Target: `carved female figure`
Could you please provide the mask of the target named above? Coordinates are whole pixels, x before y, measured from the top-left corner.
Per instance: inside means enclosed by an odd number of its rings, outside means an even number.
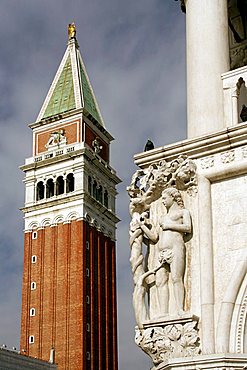
[[[152,314],[151,316],[160,317],[168,314],[169,310],[169,305],[170,295],[168,283],[170,273],[173,287],[176,309],[179,314],[183,313],[184,300],[185,290],[183,281],[185,269],[185,241],[191,233],[192,228],[190,212],[184,208],[183,200],[179,191],[175,188],[167,188],[162,193],[162,202],[166,208],[167,212],[162,215],[158,227],[150,229],[144,224],[140,225],[145,235],[154,243],[155,253],[155,258],[154,262],[149,262],[149,269],[151,270],[161,264],[163,267],[156,271],[155,284],[152,288],[152,293],[150,297],[150,303]]]

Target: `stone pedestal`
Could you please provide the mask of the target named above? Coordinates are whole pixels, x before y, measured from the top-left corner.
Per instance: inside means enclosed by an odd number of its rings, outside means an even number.
[[[166,318],[154,321],[148,321],[143,324],[143,329],[136,328],[136,335],[135,339],[136,343],[152,360],[156,366],[170,359],[175,358],[197,356],[200,352],[200,340],[198,332],[198,317],[186,313],[183,317],[166,317]]]

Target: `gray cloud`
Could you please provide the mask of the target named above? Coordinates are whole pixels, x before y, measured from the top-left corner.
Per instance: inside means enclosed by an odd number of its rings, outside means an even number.
[[[158,147],[184,138],[186,117],[185,84],[185,49],[184,18],[176,2],[159,0],[126,1],[112,0],[71,1],[63,0],[2,0],[0,7],[1,54],[0,63],[0,91],[1,95],[0,108],[0,169],[1,173],[0,188],[1,195],[0,202],[0,279],[0,342],[13,346],[18,346],[20,316],[23,242],[22,237],[22,214],[18,209],[23,205],[24,191],[21,172],[17,169],[31,153],[31,130],[25,126],[35,120],[66,47],[67,37],[67,24],[73,20],[77,23],[78,39],[82,55],[108,130],[115,138],[111,150],[112,164],[124,182],[119,187],[119,194],[117,202],[118,215],[122,220],[118,228],[118,250],[117,255],[119,320],[119,347],[120,369],[129,369],[142,370],[151,367],[148,357],[134,345],[134,317],[131,303],[132,297],[131,271],[129,267],[128,222],[128,198],[125,190],[136,167],[133,163],[133,155],[143,150],[147,138],[151,138]]]

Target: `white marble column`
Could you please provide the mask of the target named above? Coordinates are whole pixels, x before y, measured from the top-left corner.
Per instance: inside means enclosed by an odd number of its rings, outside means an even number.
[[[186,21],[187,65],[187,90],[188,138],[203,135],[224,128],[223,102],[223,89],[222,85],[221,74],[229,70],[228,22],[227,9],[227,0],[186,0]]]

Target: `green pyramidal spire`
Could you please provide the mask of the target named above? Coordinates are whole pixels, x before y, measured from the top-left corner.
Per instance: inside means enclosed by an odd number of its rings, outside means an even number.
[[[37,119],[37,121],[44,119],[76,109],[83,108],[84,114],[87,115],[91,115],[100,125],[104,126],[103,120],[89,79],[81,56],[79,51],[79,47],[76,38],[76,31],[73,23],[68,26],[69,42],[64,55],[45,100]]]

